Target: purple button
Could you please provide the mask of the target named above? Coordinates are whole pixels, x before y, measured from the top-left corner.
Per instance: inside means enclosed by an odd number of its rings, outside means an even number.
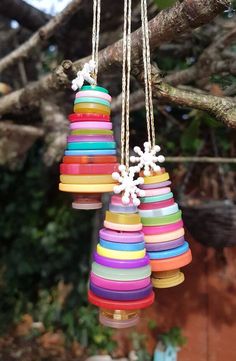
[[[114,141],[114,137],[111,135],[93,136],[95,135],[86,135],[82,136],[72,135],[70,136],[68,136],[67,139],[68,142],[88,142],[92,141],[97,142],[107,142]]]
[[[152,290],[152,286],[151,284],[144,288],[138,290],[126,291],[119,291],[104,289],[95,285],[96,284],[90,283],[90,289],[93,293],[99,297],[112,300],[121,301],[132,301],[142,299],[149,296],[151,294]]]
[[[108,258],[100,255],[96,252],[93,253],[93,258],[95,262],[103,266],[114,268],[124,269],[137,268],[147,266],[149,263],[149,257],[146,255],[143,257],[139,259],[131,260],[120,260]]]
[[[182,245],[185,241],[184,237],[181,237],[177,239],[172,241],[162,242],[150,243],[146,243],[146,245],[145,246],[147,251],[149,252],[166,250],[175,248]]]
[[[171,185],[171,181],[166,181],[164,182],[152,184],[145,184],[139,185],[139,188],[142,189],[154,189],[159,188],[166,187],[170,185]]]
[[[111,230],[104,228],[100,230],[99,234],[100,238],[108,241],[122,243],[137,243],[142,242],[144,238],[144,234],[141,232],[126,232]]]

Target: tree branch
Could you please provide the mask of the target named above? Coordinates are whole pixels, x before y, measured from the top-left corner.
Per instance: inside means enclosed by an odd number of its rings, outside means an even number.
[[[201,94],[172,87],[172,86],[161,81],[154,81],[154,97],[160,98],[162,100],[181,106],[202,110],[207,112],[223,123],[228,127],[236,128],[236,104],[232,99],[232,101],[227,98],[220,97],[206,94]]]
[[[8,67],[14,64],[21,59],[27,57],[34,47],[41,45],[57,31],[65,22],[69,20],[71,16],[75,13],[82,0],[72,0],[66,8],[60,13],[51,19],[47,24],[42,27],[25,42],[16,49],[6,56],[0,60],[0,72],[1,72]]]
[[[0,0],[0,14],[10,19],[13,19],[17,21],[24,27],[30,30],[34,31],[46,24],[50,18],[50,16],[28,4],[24,1],[20,0],[11,0],[9,4],[9,0]]]
[[[215,96],[204,93],[195,92],[188,89],[188,90],[176,88],[167,83],[166,84],[166,79],[161,78],[160,72],[158,68],[152,65],[152,80],[153,98],[156,99],[173,104],[190,108],[193,108],[205,111],[212,115],[217,119],[222,122],[229,127],[236,128],[236,103],[229,98]],[[140,72],[140,64],[136,64],[136,68],[133,68],[134,74],[139,81],[143,84],[143,68]],[[138,99],[137,93],[135,98]],[[141,92],[139,96],[141,99]]]
[[[165,161],[168,163],[186,163],[184,162],[191,163],[215,163],[220,164],[218,163],[232,164],[236,164],[236,158],[232,158],[216,157],[209,157],[205,156],[199,157],[187,157],[179,156],[173,157],[169,156],[171,157],[165,157]]]
[[[211,21],[214,17],[230,5],[230,0],[185,0],[180,3],[179,2],[173,7],[161,12],[149,22],[150,40],[152,51],[156,49],[161,43],[169,41],[182,34]],[[30,84],[26,87],[16,91],[0,99],[0,114],[4,114],[22,111],[33,107],[39,104],[39,99],[47,97],[51,93],[69,85],[68,79],[64,72],[63,66],[60,66],[54,74],[49,74],[38,81]],[[100,72],[107,70],[113,64],[120,64],[122,61],[122,40],[119,41],[99,52],[99,66]],[[132,35],[132,58],[133,62],[137,61],[141,56],[141,29],[137,29]],[[79,69],[85,61],[89,58],[87,58],[77,61],[72,65]]]

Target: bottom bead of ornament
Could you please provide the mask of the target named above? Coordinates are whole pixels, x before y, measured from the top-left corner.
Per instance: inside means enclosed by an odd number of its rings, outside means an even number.
[[[120,329],[132,327],[137,325],[140,319],[140,314],[139,310],[133,310],[129,311],[123,310],[114,310],[100,309],[99,312],[99,322],[105,326]]]
[[[102,208],[101,195],[102,194],[92,194],[83,193],[79,194],[74,194],[73,197],[72,209],[83,210],[89,210],[100,209]]]
[[[152,275],[152,284],[154,288],[168,288],[176,286],[182,283],[183,283],[185,278],[183,273],[179,270],[181,269],[177,269],[175,270],[159,272],[153,272]]]

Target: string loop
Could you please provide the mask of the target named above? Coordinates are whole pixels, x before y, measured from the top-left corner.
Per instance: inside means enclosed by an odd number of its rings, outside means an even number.
[[[122,76],[122,109],[121,132],[121,164],[126,166],[127,169],[129,166],[129,139],[130,135],[129,122],[130,96],[130,83],[131,61],[131,28],[132,6],[132,0],[124,0],[124,18],[123,41],[123,53]]]
[[[92,37],[92,60],[95,64],[95,67],[93,75],[96,85],[97,85],[98,64],[99,42],[100,28],[101,8],[101,0],[93,0],[93,18]]]
[[[142,33],[143,54],[144,72],[145,96],[146,119],[147,125],[148,142],[149,142],[153,148],[156,142],[155,139],[155,133],[154,112],[153,108],[152,87],[151,61],[150,51],[149,34],[148,22],[147,5],[147,0],[141,0],[141,11]]]

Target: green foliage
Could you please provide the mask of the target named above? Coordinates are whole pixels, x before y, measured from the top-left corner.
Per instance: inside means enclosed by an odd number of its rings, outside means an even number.
[[[93,307],[84,307],[79,309],[78,316],[78,320],[80,327],[80,334],[78,338],[82,346],[89,348],[91,352],[96,352],[97,349],[106,350],[109,354],[114,350],[116,346],[116,342],[112,340],[113,330],[105,327],[97,323],[98,315],[98,310]]]
[[[148,322],[148,328],[151,330],[155,330],[157,327],[157,323],[154,319],[150,319]]]
[[[137,361],[151,361],[151,356],[148,352],[146,348],[147,335],[135,332],[132,332],[130,338],[131,336],[132,343],[132,347],[135,352],[137,356]]]
[[[176,2],[176,0],[155,0],[156,3],[159,9],[162,9],[173,6]]]
[[[201,146],[202,142],[199,138],[200,126],[201,123],[199,119],[195,117],[192,120],[184,131],[181,136],[181,147],[185,152],[190,151],[196,151]]]
[[[181,347],[185,345],[187,341],[186,337],[183,336],[181,328],[177,327],[172,327],[168,332],[164,333],[159,336],[165,347],[169,346],[170,345],[173,347]]]
[[[105,348],[111,350],[115,345],[111,338],[111,332],[98,325],[97,311],[87,305],[87,286],[90,252],[90,240],[92,228],[93,213],[72,210],[70,195],[58,192],[58,165],[51,169],[45,167],[41,160],[41,145],[36,145],[32,150],[23,168],[14,172],[5,169],[1,169],[1,181],[0,185],[1,199],[0,203],[2,211],[0,222],[1,236],[0,261],[0,327],[2,332],[13,324],[18,322],[23,314],[30,313],[35,321],[42,321],[46,328],[52,330],[59,328],[63,330],[68,340],[76,339],[87,346],[91,352]],[[62,280],[65,285],[71,285],[71,291],[66,299],[60,301],[60,293],[58,285]]]
[[[222,88],[223,89],[224,89],[229,86],[235,85],[236,83],[236,77],[232,75],[231,74],[222,76],[217,74],[218,75],[213,75],[211,78],[211,83],[219,84]],[[231,52],[236,52],[235,47],[231,49],[233,51]]]

